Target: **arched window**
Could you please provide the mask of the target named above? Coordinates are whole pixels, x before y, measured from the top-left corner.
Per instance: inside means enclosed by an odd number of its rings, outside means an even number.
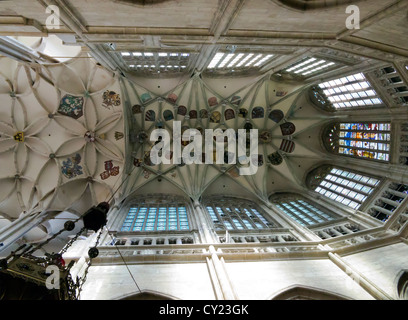
[[[279,227],[278,223],[270,218],[264,211],[253,202],[246,200],[234,198],[214,198],[205,202],[206,208],[214,224],[216,230],[260,230]]]
[[[154,201],[154,199],[148,199],[146,200],[142,199],[129,206],[126,217],[121,228],[121,232],[139,232],[162,231],[186,231],[190,230],[186,204],[181,201],[162,200]]]
[[[340,218],[336,213],[330,212],[322,207],[304,198],[299,195],[293,194],[279,194],[274,196],[271,200],[279,209],[292,219],[297,222],[303,226],[310,226],[325,222],[334,220]]]
[[[323,134],[326,148],[333,153],[367,159],[371,159],[385,161],[390,161],[391,123],[376,123],[360,122],[358,123],[337,123],[329,125]]]
[[[330,199],[357,210],[367,199],[370,195],[380,183],[379,179],[341,168],[337,168],[330,166],[323,166],[314,170],[308,175],[307,182],[310,188],[320,194]]]
[[[363,73],[359,73],[319,84],[319,86],[322,90],[324,95],[331,104],[336,109],[359,108],[377,106],[381,106],[385,105],[366,78]]]

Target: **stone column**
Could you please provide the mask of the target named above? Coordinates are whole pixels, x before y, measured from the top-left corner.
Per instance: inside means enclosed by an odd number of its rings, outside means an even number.
[[[195,200],[193,204],[193,205],[197,219],[198,230],[203,243],[217,243],[217,238],[215,234],[207,221],[206,216],[202,207],[199,201]]]
[[[220,289],[224,299],[227,300],[236,300],[237,298],[225,268],[223,259],[220,260],[214,247],[215,246],[209,245],[209,252],[211,256],[210,262],[212,263],[213,269]]]

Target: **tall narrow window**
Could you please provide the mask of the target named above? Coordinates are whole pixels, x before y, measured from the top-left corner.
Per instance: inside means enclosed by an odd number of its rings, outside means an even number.
[[[335,214],[331,212],[330,213],[306,199],[301,198],[300,196],[292,195],[276,195],[271,201],[282,211],[289,217],[303,226],[310,226],[325,222],[334,220],[340,218],[340,217]]]
[[[329,126],[324,135],[325,144],[329,150],[335,153],[349,156],[386,161],[390,160],[391,123],[362,123],[338,123]]]
[[[319,84],[319,86],[323,91],[327,98],[332,104],[337,109],[351,108],[383,105],[383,102],[366,78],[363,73],[359,73]]]
[[[189,225],[186,207],[182,204],[159,205],[147,204],[144,206],[136,206],[130,208],[122,226],[121,231],[137,231],[141,232],[146,231],[146,232],[153,231],[185,231],[189,230]]]
[[[259,208],[258,208],[251,202],[238,199],[213,199],[207,203],[206,208],[211,218],[215,225],[215,228],[219,230],[259,230],[278,227],[278,223],[269,218],[267,219],[265,213]]]
[[[381,180],[371,177],[339,168],[325,167],[321,167],[309,174],[308,179],[309,186],[318,193],[321,194],[330,199],[343,204],[354,209],[358,209],[367,199],[379,184]]]

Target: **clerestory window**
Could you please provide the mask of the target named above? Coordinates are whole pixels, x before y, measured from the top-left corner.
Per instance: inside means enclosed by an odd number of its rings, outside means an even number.
[[[367,199],[373,191],[377,188],[381,181],[379,179],[341,168],[336,168],[329,166],[323,166],[311,172],[308,176],[309,187],[316,192],[332,200],[340,203],[353,209],[358,209]]]
[[[386,161],[390,161],[391,123],[379,123],[357,122],[351,123],[338,123],[330,125],[324,134],[324,138],[326,146],[331,152],[338,154],[368,159]]]

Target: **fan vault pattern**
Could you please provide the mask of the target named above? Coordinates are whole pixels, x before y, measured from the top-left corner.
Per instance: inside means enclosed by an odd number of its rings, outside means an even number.
[[[127,167],[132,174],[124,186],[124,196],[143,192],[143,187],[153,183],[159,187],[161,181],[165,180],[176,188],[171,191],[181,190],[182,194],[196,200],[207,192],[212,192],[212,186],[224,183],[225,179],[235,182],[241,191],[251,194],[264,202],[276,188],[287,189],[292,186],[303,189],[302,175],[292,168],[297,165],[297,158],[306,157],[317,159],[322,156],[296,142],[295,135],[327,120],[320,115],[314,116],[319,112],[310,107],[306,112],[307,117],[302,116],[302,106],[309,103],[302,87],[294,85],[283,85],[266,77],[255,79],[244,87],[238,88],[228,95],[219,93],[211,79],[204,79],[198,74],[168,92],[157,94],[137,84],[125,80],[123,88],[131,106],[128,110],[130,125],[130,145],[131,155],[128,159],[128,163],[133,163],[134,168]],[[155,128],[164,128],[172,135],[174,121],[181,121],[181,131],[191,128],[197,129],[203,136],[205,129],[220,129],[224,131],[228,129],[257,129],[259,134],[259,152],[255,159],[258,165],[258,172],[252,176],[239,176],[239,164],[228,164],[230,157],[235,156],[229,153],[225,145],[224,164],[199,164],[187,165],[167,164],[153,165],[149,157],[151,149],[156,142],[150,140],[150,135]],[[168,160],[173,160],[173,152],[164,155]],[[282,181],[278,186],[274,186],[273,179]],[[205,159],[204,148],[201,159]],[[185,146],[189,142],[181,142]]]
[[[121,177],[124,162],[123,115],[120,97],[120,87],[117,77],[109,73],[87,56],[83,55],[64,64],[40,65],[29,66],[20,64],[7,58],[0,58],[0,92],[2,104],[0,110],[0,182],[2,186],[0,193],[0,211],[2,226],[17,218],[23,213],[67,210],[79,214],[78,210],[106,200],[112,195],[115,185]],[[75,206],[70,205],[82,201],[88,202]]]
[[[122,77],[109,73],[87,56],[83,55],[64,63],[40,66],[21,65],[4,57],[0,61],[2,71],[0,89],[2,104],[0,111],[0,157],[2,165],[0,169],[0,210],[2,226],[26,213],[46,211],[59,212],[67,211],[78,215],[91,205],[108,200],[114,195],[117,202],[134,195],[146,193],[145,187],[159,192],[164,188],[166,193],[177,193],[196,200],[206,194],[217,193],[220,185],[235,185],[227,192],[232,195],[243,192],[264,202],[276,191],[305,188],[303,181],[304,169],[300,169],[300,162],[321,160],[323,155],[301,141],[302,133],[328,120],[315,108],[304,108],[309,102],[307,93],[302,86],[272,81],[269,77],[254,78],[243,87],[238,86],[226,95],[216,88],[218,82],[195,75],[168,92],[160,93]],[[239,164],[228,164],[231,154],[224,152],[225,164],[199,165],[153,165],[150,160],[150,151],[155,142],[149,139],[153,128],[164,128],[171,132],[175,120],[181,121],[182,129],[195,128],[203,133],[205,129],[259,129],[259,150],[254,159],[258,166],[257,174],[250,176],[239,176]],[[48,224],[48,232],[56,228]],[[171,160],[173,154],[165,155]]]

